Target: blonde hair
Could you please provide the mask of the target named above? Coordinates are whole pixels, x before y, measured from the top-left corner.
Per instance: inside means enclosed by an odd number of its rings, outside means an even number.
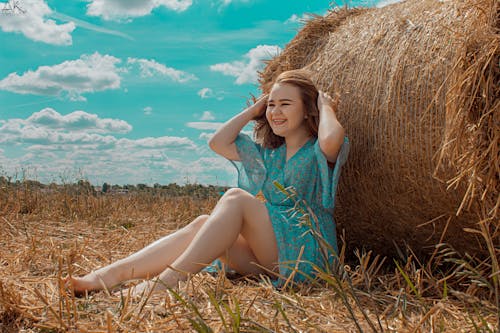
[[[299,88],[302,101],[307,119],[305,119],[309,131],[312,136],[317,137],[318,133],[319,119],[319,111],[317,107],[318,90],[310,78],[310,74],[307,70],[298,69],[282,72],[272,84],[288,84]],[[268,121],[267,122],[266,113],[255,119],[256,123],[254,129],[254,135],[255,141],[259,143],[266,148],[276,148],[280,146],[284,143],[284,138],[274,134]],[[264,90],[270,90],[272,86],[268,85]],[[267,93],[270,91],[265,91],[263,92]]]

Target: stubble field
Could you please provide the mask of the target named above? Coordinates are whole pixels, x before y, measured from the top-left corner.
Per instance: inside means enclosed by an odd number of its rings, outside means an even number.
[[[153,192],[142,192],[123,194],[103,194],[63,189],[43,190],[17,184],[0,188],[0,332],[165,332],[169,331],[226,332],[496,332],[498,328],[498,310],[495,287],[489,274],[487,261],[461,257],[445,246],[436,249],[436,255],[428,262],[420,262],[410,255],[399,258],[384,258],[355,249],[344,249],[340,261],[329,274],[320,274],[320,279],[309,285],[277,290],[265,279],[233,278],[205,273],[198,274],[175,290],[160,292],[134,300],[126,294],[114,297],[105,291],[78,298],[65,288],[61,279],[68,274],[81,275],[125,256],[188,223],[198,215],[209,213],[217,201],[217,195],[202,199],[188,196],[169,197]]]

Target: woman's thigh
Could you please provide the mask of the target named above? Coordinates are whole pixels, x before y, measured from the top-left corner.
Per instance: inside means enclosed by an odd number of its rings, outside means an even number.
[[[258,264],[269,270],[274,270],[277,264],[278,256],[278,249],[273,228],[266,205],[261,201],[249,193],[241,189],[235,189],[228,190],[222,199],[226,200],[225,204],[235,205],[234,204],[240,205],[243,221],[240,236],[234,244],[241,253],[248,247],[253,257],[248,253],[241,257],[255,258]]]
[[[245,239],[240,235],[234,243],[231,248],[226,251],[219,259],[230,267],[230,268],[243,275],[266,274],[270,272],[266,269],[262,268],[262,264],[259,264],[258,260],[250,247]]]

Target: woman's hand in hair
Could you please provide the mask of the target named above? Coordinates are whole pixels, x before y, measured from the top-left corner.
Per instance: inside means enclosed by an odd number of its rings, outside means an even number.
[[[333,98],[325,92],[319,91],[317,104],[320,116],[319,117],[318,135],[319,145],[321,150],[329,162],[335,163],[337,157],[344,140],[345,131],[336,116],[337,106],[339,102],[339,96],[337,93],[334,98]]]
[[[322,108],[327,107],[331,108],[331,109],[334,113],[337,109],[337,108],[339,101],[339,94],[335,94],[334,98],[327,93],[328,92],[318,91],[318,97],[317,104],[318,110],[322,110]]]
[[[255,101],[256,102],[247,109],[252,112],[254,114],[254,118],[258,118],[265,114],[267,108],[268,94],[263,94]]]

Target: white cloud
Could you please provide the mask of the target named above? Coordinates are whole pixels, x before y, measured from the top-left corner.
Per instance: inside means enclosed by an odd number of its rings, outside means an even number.
[[[115,137],[102,135],[108,133],[126,133],[132,130],[132,126],[123,120],[106,118],[100,118],[96,115],[81,111],[76,111],[66,115],[62,115],[53,109],[46,108],[42,110],[34,113],[26,119],[13,118],[3,122],[0,127],[0,143],[25,143],[27,142],[35,144],[87,144],[108,145],[116,143]]]
[[[58,25],[55,21],[48,18],[53,12],[43,0],[32,0],[14,1],[10,0],[9,4],[15,4],[7,14],[4,10],[0,15],[0,28],[5,32],[12,32],[21,33],[26,37],[35,41],[58,45],[72,45],[72,39],[71,34],[76,25],[72,22]],[[3,10],[7,2],[2,2],[0,5]]]
[[[132,58],[128,58],[127,64],[136,64],[139,66],[141,75],[143,77],[151,77],[157,75],[167,76],[173,80],[173,81],[183,83],[198,79],[194,75],[166,66],[153,60],[142,59]]]
[[[133,140],[127,139],[120,139],[117,143],[118,146],[138,148],[172,148],[193,149],[196,147],[193,142],[189,139],[185,137],[171,137],[165,136],[163,137],[150,137]]]
[[[215,117],[212,112],[208,111],[204,111],[201,117],[200,118],[201,121],[208,121],[215,120]]]
[[[173,81],[181,83],[196,79],[194,75],[168,67],[153,60],[129,58],[126,67],[120,67],[122,60],[110,55],[104,55],[97,52],[91,55],[84,54],[78,60],[69,60],[53,66],[42,66],[33,71],[28,71],[20,75],[12,73],[0,81],[0,89],[22,94],[48,95],[53,96],[67,97],[71,100],[86,100],[82,94],[120,88],[123,73],[133,70],[133,66],[138,65],[142,77],[149,77],[159,75],[170,77]]]
[[[166,140],[162,138],[146,138],[136,143],[132,140],[121,140],[113,146],[104,148],[87,145],[74,145],[70,147],[61,144],[57,149],[47,149],[55,146],[43,145],[34,145],[27,148],[24,155],[20,157],[10,158],[0,156],[0,163],[6,166],[6,174],[15,174],[16,170],[25,169],[33,170],[31,178],[38,178],[44,182],[63,179],[68,182],[83,178],[88,179],[95,184],[102,184],[103,182],[125,184],[150,183],[158,182],[163,183],[173,182],[182,183],[184,174],[191,173],[190,167],[192,160],[194,143],[190,142],[188,146],[179,144],[184,138],[176,140]],[[208,171],[196,172],[202,174]]]
[[[258,71],[264,67],[264,60],[269,60],[281,52],[281,47],[274,45],[258,45],[243,56],[243,60],[240,60],[227,63],[221,63],[210,66],[210,70],[220,72],[226,75],[236,77],[236,84],[257,83],[258,79]]]
[[[222,3],[220,4],[223,6],[227,6],[231,4],[232,3],[240,2],[245,3],[247,3],[251,0],[221,0]]]
[[[74,23],[77,27],[101,33],[108,34],[121,37],[130,40],[135,40],[132,37],[120,31],[115,30],[107,29],[101,26],[95,25],[83,20],[81,20],[71,16],[56,12],[52,12],[50,17],[67,22]]]
[[[211,98],[215,98],[218,100],[223,100],[225,92],[224,91],[220,91],[215,93],[212,89],[208,88],[203,88],[199,90],[197,94],[203,99]]]
[[[84,178],[95,184],[101,184],[105,182],[116,184],[158,183],[165,184],[173,182],[181,184],[187,181],[208,184],[227,185],[234,182],[236,174],[234,167],[225,159],[201,150],[186,149],[186,145],[172,146],[174,142],[181,142],[187,138],[182,138],[166,140],[161,138],[143,138],[139,144],[135,144],[133,140],[121,140],[112,146],[104,148],[90,145],[32,145],[23,151],[18,148],[18,152],[25,153],[19,157],[8,157],[0,154],[0,165],[5,166],[2,172],[8,175],[20,174],[19,170],[28,170],[30,179],[37,179],[43,182],[59,181],[72,182]],[[188,147],[194,145],[190,143]]]
[[[151,115],[152,113],[153,108],[149,106],[148,106],[144,108],[143,111],[145,115]]]
[[[185,124],[188,127],[200,130],[216,130],[221,126],[224,124],[221,122],[189,122]]]
[[[203,88],[198,91],[198,95],[203,99],[212,97],[213,95],[213,93],[212,89],[208,88]]]
[[[144,16],[149,15],[154,9],[162,6],[174,11],[181,12],[189,8],[192,4],[192,0],[129,0],[125,1],[121,0],[91,0],[87,7],[87,14],[91,16],[99,16],[106,20],[118,20]]]
[[[389,5],[400,2],[402,0],[383,0],[376,4],[376,7],[381,8],[386,6]]]
[[[248,129],[246,130],[242,130],[240,133],[244,134],[250,137],[254,137],[253,136],[254,133],[252,129]]]
[[[199,139],[206,140],[208,143],[208,139],[209,140],[213,137],[215,133],[213,132],[203,132],[199,135]]]
[[[116,133],[123,134],[132,131],[132,126],[123,120],[107,118],[101,118],[94,114],[87,113],[83,111],[76,111],[66,115],[62,115],[51,108],[47,108],[33,114],[25,119],[15,118],[4,121],[0,124],[0,144],[19,144],[28,143],[36,145],[38,149],[49,150],[66,150],[69,145],[77,145],[81,147],[105,149],[114,148],[119,148],[125,151],[129,149],[195,149],[196,147],[193,141],[184,137],[167,136],[159,137],[149,137],[137,139],[117,138],[110,134]]]
[[[300,23],[300,24],[304,23],[311,18],[311,15],[305,13],[300,16],[296,14],[294,14],[289,18],[285,21],[286,24],[291,23],[291,24],[295,24]]]
[[[24,143],[44,145],[70,145],[87,146],[90,148],[94,149],[98,147],[110,147],[116,145],[116,138],[112,136],[93,133],[79,132],[60,132],[56,130],[51,130],[44,128],[26,127],[20,136],[13,139],[17,139],[18,143]],[[1,138],[0,142],[2,142]]]
[[[159,177],[163,180],[168,179],[179,182],[179,173],[184,172],[193,160],[197,147],[193,141],[185,137],[168,136],[133,139],[115,137],[112,133],[120,133],[131,130],[131,126],[122,120],[103,118],[81,111],[71,113],[67,115],[62,115],[52,109],[44,109],[24,119],[15,118],[0,122],[0,165],[5,166],[5,174],[14,175],[20,170],[28,169],[32,172],[31,179],[37,178],[44,182],[64,179],[71,182],[73,177],[81,179],[82,173],[95,182],[133,183],[148,182]],[[11,145],[15,145],[16,153],[12,156],[4,156],[12,153]]]
[[[42,110],[34,113],[26,119],[26,123],[51,128],[73,130],[90,130],[98,132],[122,133],[126,133],[132,130],[132,126],[123,120],[106,118],[99,118],[97,114],[92,114],[82,111],[75,111],[66,115],[62,115],[50,108],[46,108]]]
[[[234,167],[224,158],[218,156],[216,157],[202,157],[197,160],[190,166],[190,170],[196,172],[206,171],[212,169],[226,169],[226,168],[230,171],[235,171]]]
[[[66,95],[72,100],[86,100],[81,94],[111,89],[118,89],[120,86],[120,81],[119,68],[116,66],[121,60],[109,55],[102,55],[97,52],[91,55],[82,55],[79,59],[66,61],[60,64],[52,66],[42,66],[34,71],[28,71],[21,75],[14,73],[9,74],[7,77],[0,81],[0,89],[23,94],[49,95],[56,96]]]

